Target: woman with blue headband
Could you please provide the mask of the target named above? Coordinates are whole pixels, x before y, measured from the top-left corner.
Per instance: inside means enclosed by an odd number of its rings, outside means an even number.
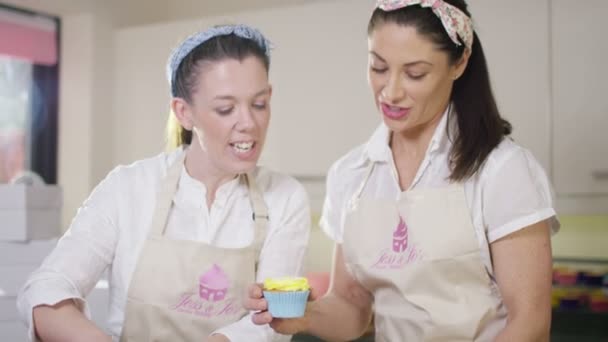
[[[96,188],[78,212],[69,229],[42,266],[29,277],[18,298],[18,307],[29,328],[31,338],[46,341],[269,341],[276,337],[272,329],[254,325],[241,303],[247,284],[270,277],[296,276],[300,271],[308,238],[310,221],[308,200],[303,187],[291,177],[256,166],[264,145],[270,117],[271,87],[269,83],[270,43],[255,29],[240,24],[216,27],[190,36],[172,53],[166,68],[172,94],[169,139],[172,150],[154,157],[116,168]],[[87,296],[107,268],[109,270],[110,302],[107,332],[97,328],[88,318]]]
[[[333,164],[327,178],[327,191],[321,225],[336,244],[330,290],[326,295],[310,303],[303,319],[272,319],[259,286],[251,286],[247,308],[262,311],[253,317],[256,323],[268,324],[282,333],[304,332],[329,340],[352,340],[363,334],[373,318],[376,341],[389,342],[414,341],[548,341],[551,312],[551,256],[550,231],[559,228],[553,207],[551,187],[543,169],[532,155],[509,138],[512,126],[500,116],[491,90],[487,67],[481,43],[474,31],[470,15],[464,0],[378,0],[368,27],[369,66],[368,79],[382,122],[367,143],[356,148]]]

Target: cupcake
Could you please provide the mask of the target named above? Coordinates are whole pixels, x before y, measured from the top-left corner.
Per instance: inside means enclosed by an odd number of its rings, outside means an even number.
[[[268,310],[274,318],[294,318],[304,316],[310,290],[309,284],[307,278],[289,277],[282,278],[269,278],[264,281],[264,286],[263,293],[268,305]]]

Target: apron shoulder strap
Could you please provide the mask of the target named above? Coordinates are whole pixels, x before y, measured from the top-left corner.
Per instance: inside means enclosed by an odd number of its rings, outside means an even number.
[[[364,175],[365,175],[364,178],[357,189],[352,198],[351,201],[355,201],[359,199],[361,196],[365,187],[367,184],[375,166],[375,162],[371,161],[370,161]]]
[[[245,175],[245,179],[248,186],[250,200],[253,211],[252,217],[255,223],[255,227],[253,245],[256,257],[256,271],[259,258],[259,256],[265,240],[268,228],[269,220],[268,208],[263,198],[262,192],[257,184],[255,177],[252,172]]]
[[[156,200],[157,200],[156,207],[153,215],[152,226],[149,233],[149,237],[153,236],[158,237],[162,236],[164,233],[167,221],[179,180],[183,167],[186,154],[184,150],[170,166],[164,179],[161,181]]]

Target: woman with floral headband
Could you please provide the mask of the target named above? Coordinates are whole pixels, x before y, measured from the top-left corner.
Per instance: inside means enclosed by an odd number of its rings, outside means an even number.
[[[270,48],[268,41],[255,29],[241,25],[217,26],[190,36],[171,54],[167,69],[172,94],[170,124],[171,151],[115,169],[96,188],[75,217],[70,228],[41,267],[30,276],[18,298],[18,306],[32,337],[47,341],[171,341],[275,341],[273,329],[254,325],[242,305],[242,297],[248,284],[267,277],[294,276],[300,271],[309,232],[309,207],[304,188],[292,178],[256,166],[263,147],[270,116],[271,87],[268,80]],[[88,308],[85,299],[107,267],[110,273],[110,304],[107,334],[87,319]]]
[[[551,259],[550,232],[559,228],[552,205],[552,191],[544,171],[531,154],[508,138],[512,126],[500,116],[491,90],[487,67],[480,40],[474,32],[470,15],[464,0],[379,0],[369,23],[369,81],[377,107],[383,120],[367,143],[354,149],[335,163],[328,173],[326,198],[321,225],[336,244],[330,289],[328,294],[309,303],[305,316],[299,319],[273,319],[267,311],[259,286],[251,286],[246,308],[260,311],[253,318],[257,324],[269,324],[277,331],[290,334],[304,332],[329,340],[352,340],[363,334],[374,316],[376,341],[548,341],[550,323]]]

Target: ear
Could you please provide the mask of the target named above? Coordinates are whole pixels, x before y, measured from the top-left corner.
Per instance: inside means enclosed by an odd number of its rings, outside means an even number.
[[[455,65],[453,65],[451,73],[451,76],[454,81],[461,77],[464,72],[465,72],[471,53],[470,49],[465,49],[462,56],[459,61],[457,61]]]
[[[175,97],[171,99],[171,108],[176,118],[183,128],[190,131],[192,130],[194,125],[193,123],[191,106],[183,98]]]

